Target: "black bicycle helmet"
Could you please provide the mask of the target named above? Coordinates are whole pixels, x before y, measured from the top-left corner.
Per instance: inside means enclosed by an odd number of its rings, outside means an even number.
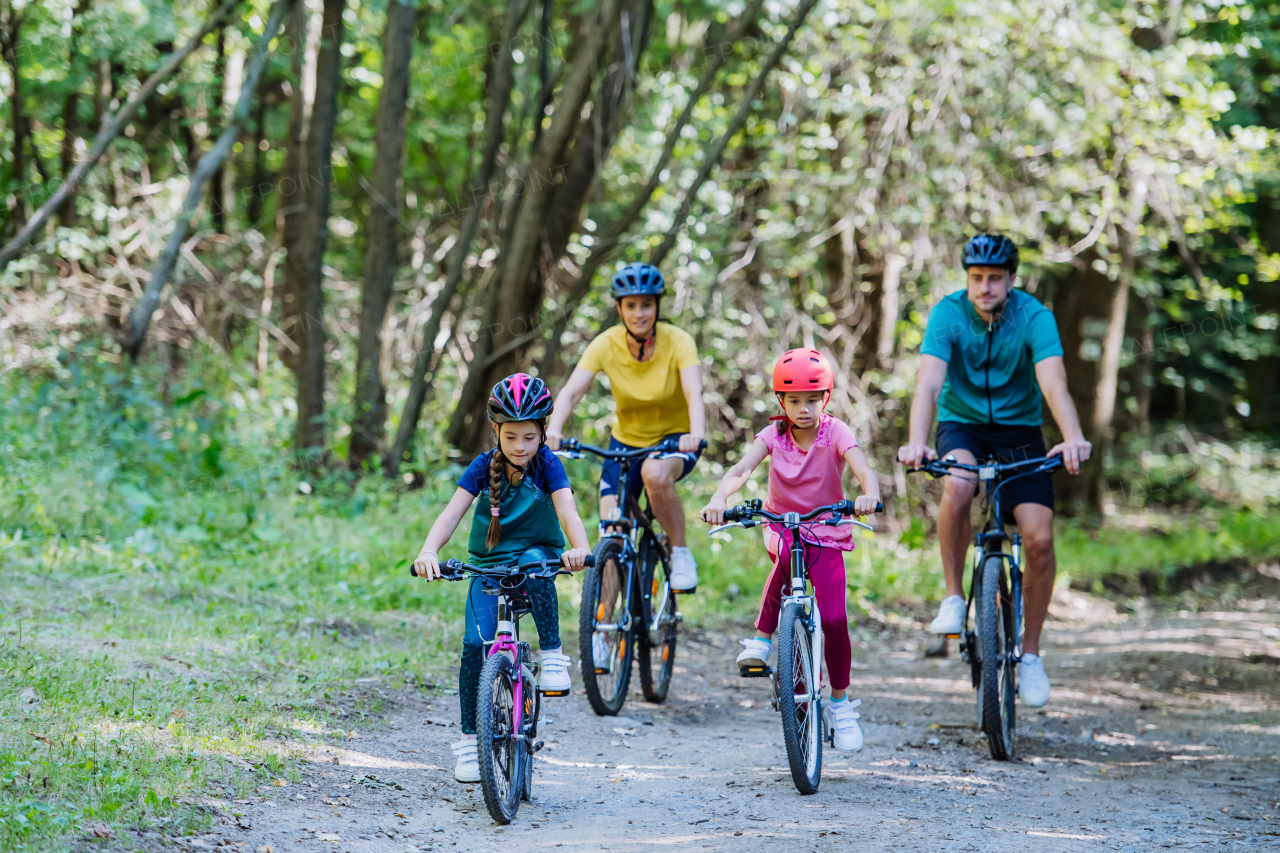
[[[665,283],[663,275],[655,266],[644,263],[631,263],[615,273],[612,279],[611,293],[615,301],[627,296],[649,295],[659,297],[665,295]]]
[[[550,391],[542,380],[523,373],[518,373],[503,379],[493,386],[487,406],[488,419],[494,423],[533,421],[548,417],[553,410],[553,399]]]
[[[1019,264],[1019,255],[1017,247],[1009,238],[1002,235],[983,234],[974,237],[967,242],[963,248],[962,265],[966,270],[973,266],[989,266],[1006,268],[1011,276],[1015,275]]]

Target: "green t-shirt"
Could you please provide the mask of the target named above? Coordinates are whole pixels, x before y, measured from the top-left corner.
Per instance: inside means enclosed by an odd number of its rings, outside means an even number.
[[[1004,311],[990,326],[977,314],[964,289],[946,296],[933,308],[928,317],[921,353],[934,356],[948,362],[947,375],[939,400],[938,420],[964,423],[1038,426],[1042,424],[1042,397],[1033,366],[1045,358],[1064,355],[1053,313],[1031,296],[1020,290],[1011,290]]]

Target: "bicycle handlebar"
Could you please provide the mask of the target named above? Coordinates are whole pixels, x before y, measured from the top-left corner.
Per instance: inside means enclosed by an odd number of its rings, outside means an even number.
[[[504,578],[519,574],[525,574],[533,578],[553,578],[562,574],[569,575],[573,573],[563,568],[558,561],[554,563],[546,559],[526,562],[518,565],[499,566],[486,568],[474,566],[455,559],[449,559],[440,564],[441,572],[441,579],[454,581],[463,579],[467,574],[479,576]],[[584,567],[589,568],[595,565],[594,555],[588,555],[584,562]],[[418,577],[414,564],[410,563],[409,567],[411,576]],[[540,572],[530,571],[541,568]]]
[[[667,438],[655,445],[650,447],[627,450],[609,450],[581,443],[578,439],[572,438],[561,439],[561,449],[555,453],[571,458],[580,458],[581,453],[585,452],[606,459],[631,459],[650,454],[680,453],[678,446],[678,438]],[[699,451],[708,447],[705,439],[700,442]]]
[[[982,481],[990,481],[998,479],[1002,475],[1012,473],[1028,473],[1051,472],[1065,464],[1061,455],[1034,458],[1010,463],[996,463],[992,462],[971,464],[958,462],[952,455],[942,459],[924,460],[919,468],[908,468],[905,473],[927,473],[936,478],[951,474],[951,469],[957,469],[974,474]],[[1039,465],[1037,472],[1029,470]]]
[[[779,514],[764,509],[763,502],[757,499],[724,510],[724,520],[727,524],[744,523],[756,519],[762,519],[777,524],[785,524],[787,514]],[[798,522],[812,521],[820,515],[854,515],[854,502],[845,500],[818,507],[799,516]],[[884,512],[884,502],[876,502],[876,512]]]

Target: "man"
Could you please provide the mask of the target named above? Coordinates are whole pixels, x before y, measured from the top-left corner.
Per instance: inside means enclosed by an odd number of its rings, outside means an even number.
[[[1010,462],[1045,455],[1042,432],[1042,401],[1047,403],[1065,439],[1046,454],[1062,456],[1068,472],[1075,476],[1091,454],[1091,444],[1085,440],[1067,386],[1062,347],[1052,313],[1030,295],[1012,288],[1019,261],[1017,247],[1006,236],[981,234],[965,244],[962,263],[967,272],[967,288],[947,296],[930,312],[922,345],[916,392],[911,408],[908,444],[899,449],[898,460],[914,468],[923,460],[949,456],[969,465],[993,455]],[[1018,695],[1028,706],[1041,707],[1049,700],[1050,686],[1040,653],[1041,633],[1052,595],[1056,568],[1053,533],[1054,497],[1051,475],[1043,473],[1010,481],[1000,492],[1019,528],[1023,540],[1025,632]],[[976,479],[961,473],[946,477],[938,524],[947,595],[929,629],[936,634],[957,634],[963,629],[967,605],[963,590],[965,557],[971,536],[970,506],[976,490]],[[938,417],[936,451],[926,443],[936,413]]]

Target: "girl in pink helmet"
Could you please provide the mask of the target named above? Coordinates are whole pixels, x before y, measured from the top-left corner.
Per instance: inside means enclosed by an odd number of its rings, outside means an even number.
[[[827,359],[814,349],[796,349],[786,352],[774,366],[773,387],[784,414],[770,419],[774,422],[759,432],[743,458],[727,472],[700,516],[710,524],[722,524],[729,497],[742,488],[765,457],[770,457],[769,488],[764,507],[773,513],[802,512],[843,500],[842,475],[846,464],[861,484],[863,494],[855,499],[855,511],[862,516],[874,512],[879,502],[879,482],[848,424],[824,412],[833,386],[833,372]],[[843,552],[854,550],[851,527],[817,527],[811,529],[818,556],[808,570],[822,619],[825,655],[831,686],[831,700],[828,704],[838,750],[857,751],[863,743],[856,708],[861,701],[847,699],[851,665],[851,645],[847,627],[846,582]],[[782,537],[766,525],[765,544],[774,566],[763,590],[755,637],[741,641],[746,648],[737,658],[738,665],[766,665],[772,649],[771,637],[778,625],[783,587],[788,580],[789,533]]]

